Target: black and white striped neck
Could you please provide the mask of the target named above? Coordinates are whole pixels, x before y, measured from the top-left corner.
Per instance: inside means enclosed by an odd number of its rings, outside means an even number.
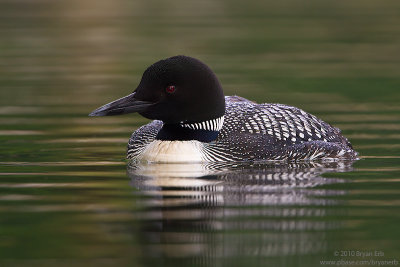
[[[156,137],[157,140],[168,141],[187,141],[194,140],[207,143],[214,141],[217,137],[223,125],[224,120],[224,116],[218,118],[201,122],[190,123],[170,124],[164,124],[162,128],[159,132]]]
[[[214,119],[200,122],[192,123],[183,123],[183,122],[180,124],[182,127],[194,130],[199,130],[216,131],[220,131],[223,125],[224,120],[224,116],[221,116],[221,117]]]

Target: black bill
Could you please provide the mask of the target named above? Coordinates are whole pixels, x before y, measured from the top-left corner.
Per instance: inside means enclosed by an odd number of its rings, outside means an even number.
[[[107,104],[95,110],[88,115],[91,116],[105,116],[118,115],[136,112],[142,112],[148,107],[154,103],[152,103],[147,101],[143,101],[135,99],[135,91],[131,94],[114,101]]]

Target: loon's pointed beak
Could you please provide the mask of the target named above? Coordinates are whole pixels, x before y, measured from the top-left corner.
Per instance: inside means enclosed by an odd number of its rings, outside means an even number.
[[[135,91],[131,94],[114,101],[107,104],[95,110],[88,115],[91,116],[105,116],[118,115],[136,112],[141,112],[154,103],[146,101],[142,101],[135,98]]]

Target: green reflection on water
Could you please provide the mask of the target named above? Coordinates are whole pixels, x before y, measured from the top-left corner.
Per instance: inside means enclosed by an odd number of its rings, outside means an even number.
[[[237,1],[86,1],[46,1],[2,1],[0,11],[0,69],[0,265],[10,266],[99,265],[224,265],[318,266],[321,259],[339,259],[331,254],[336,250],[382,250],[387,259],[398,257],[399,168],[400,82],[399,67],[400,5],[398,1],[310,1],[306,3],[293,1],[252,1],[244,3]],[[250,194],[245,190],[237,196],[258,202],[243,204],[229,202],[229,197],[221,204],[221,193],[211,194],[198,190],[153,190],[146,196],[127,178],[124,157],[126,144],[131,132],[148,121],[137,115],[108,118],[88,118],[87,114],[100,105],[131,92],[136,86],[145,67],[157,60],[177,54],[197,56],[211,66],[221,80],[227,95],[236,94],[261,102],[277,102],[298,106],[341,128],[364,158],[349,172],[324,174],[324,177],[340,178],[349,182],[320,185],[301,193],[300,197],[321,202],[290,202],[283,204],[261,202],[284,194]],[[195,201],[215,197],[214,205]],[[287,190],[288,195],[297,193],[299,189]],[[173,194],[160,198],[159,192]]]

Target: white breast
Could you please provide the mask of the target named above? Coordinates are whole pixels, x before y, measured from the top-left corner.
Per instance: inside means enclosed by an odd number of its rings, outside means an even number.
[[[156,162],[172,163],[195,162],[203,162],[204,160],[201,152],[201,148],[203,145],[201,142],[193,140],[194,141],[164,141],[156,140],[147,145],[146,148],[138,155],[137,159],[141,161]]]

